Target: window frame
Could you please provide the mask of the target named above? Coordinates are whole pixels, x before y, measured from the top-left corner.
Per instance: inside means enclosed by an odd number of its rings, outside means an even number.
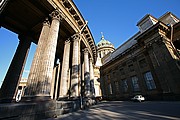
[[[152,90],[156,89],[156,85],[152,74],[151,71],[148,71],[144,73],[144,77],[146,85],[148,90]]]
[[[133,88],[133,91],[136,91],[134,92],[139,91],[140,91],[139,80],[137,76],[135,75],[136,76],[132,76],[131,79],[132,84]]]

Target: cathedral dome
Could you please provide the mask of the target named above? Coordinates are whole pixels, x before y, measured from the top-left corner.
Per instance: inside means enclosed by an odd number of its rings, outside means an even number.
[[[102,36],[100,42],[97,43],[97,49],[98,57],[101,58],[102,58],[107,54],[114,51],[115,49],[113,44],[107,40],[105,40],[105,39],[102,33],[101,32]]]
[[[100,42],[97,43],[97,48],[106,47],[113,47],[114,49],[114,45],[110,42],[107,40],[106,41],[103,35],[102,36]]]

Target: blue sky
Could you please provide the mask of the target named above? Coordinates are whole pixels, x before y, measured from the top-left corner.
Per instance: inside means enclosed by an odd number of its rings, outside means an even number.
[[[137,32],[138,32],[138,28],[136,25],[139,20],[147,14],[150,14],[157,18],[158,18],[167,12],[171,12],[177,16],[178,17],[180,17],[180,10],[179,6],[180,4],[180,0],[73,0],[86,21],[87,19],[88,21],[88,25],[91,31],[95,41],[95,43],[99,42],[99,41],[101,37],[101,32],[103,32],[105,39],[109,40],[112,44],[113,43],[116,48],[126,41],[127,40]],[[4,78],[18,44],[18,40],[17,35],[1,27],[0,30],[0,84],[1,84]],[[36,45],[32,44],[31,47],[27,62],[25,67],[25,71],[26,71],[23,76],[23,77],[27,77],[31,62],[32,62],[32,58],[36,47]]]

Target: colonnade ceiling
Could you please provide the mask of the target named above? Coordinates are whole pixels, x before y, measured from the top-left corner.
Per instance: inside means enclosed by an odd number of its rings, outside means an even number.
[[[40,33],[42,28],[42,24],[46,17],[49,17],[49,14],[56,9],[58,9],[62,12],[63,16],[63,19],[60,25],[60,29],[59,38],[60,43],[58,42],[59,46],[63,45],[63,41],[67,40],[68,38],[69,37],[76,33],[80,33],[84,36],[83,42],[90,50],[91,57],[92,55],[95,61],[96,57],[96,49],[95,45],[94,40],[88,27],[86,26],[83,31],[82,34],[81,31],[82,29],[85,24],[85,20],[83,18],[81,14],[73,2],[74,1],[64,0],[10,0],[3,11],[0,16],[0,26],[1,26],[14,32],[18,34],[22,34],[32,39],[33,42],[37,44]]]
[[[42,24],[46,17],[49,17],[49,15],[54,9],[53,7],[48,1],[44,0],[43,2],[40,0],[11,0],[7,5],[5,11],[3,11],[0,17],[1,25],[2,26],[18,34],[23,34],[29,37],[31,37],[34,43],[37,43],[42,27]],[[66,39],[68,35],[69,36],[75,33],[74,31],[65,20],[63,20],[60,28],[60,34],[59,34],[62,39]]]
[[[27,35],[33,38],[34,42],[37,43],[38,38],[42,28],[42,23],[43,21],[51,11],[53,11],[54,8],[45,0],[41,3],[41,1],[37,0],[10,0],[6,6],[0,17],[1,25],[2,26],[18,34],[22,34]]]

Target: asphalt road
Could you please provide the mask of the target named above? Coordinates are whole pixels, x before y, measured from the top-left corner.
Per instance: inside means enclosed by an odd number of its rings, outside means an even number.
[[[156,101],[146,101],[141,103],[137,102],[125,101],[113,101],[107,102],[105,101],[90,107],[89,109],[85,110],[80,110],[76,112],[71,113],[59,116],[58,118],[50,119],[47,120],[148,120],[180,120],[180,100],[179,102],[175,101],[177,102],[170,101],[172,102]]]

